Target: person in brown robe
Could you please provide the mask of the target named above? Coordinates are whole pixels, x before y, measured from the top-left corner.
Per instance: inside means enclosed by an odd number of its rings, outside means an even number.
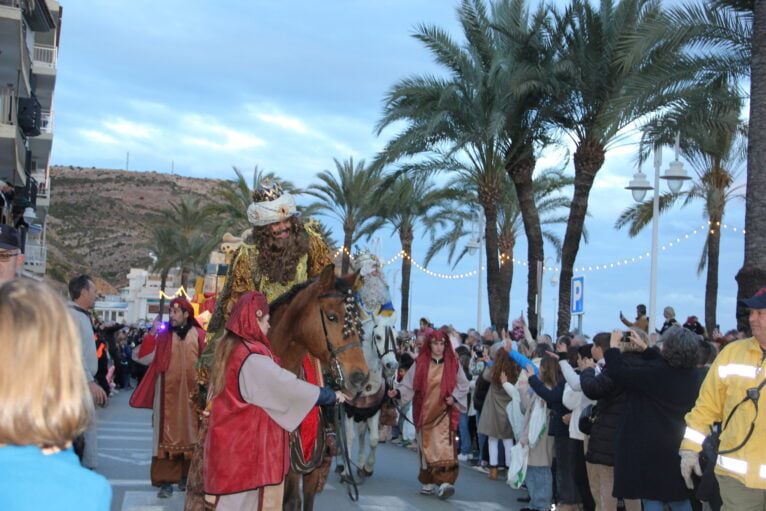
[[[150,470],[152,485],[160,487],[158,498],[169,498],[173,491],[172,483],[178,483],[179,489],[185,490],[191,456],[199,435],[199,419],[191,404],[189,397],[195,387],[197,376],[196,365],[205,346],[205,333],[194,318],[194,311],[190,303],[182,298],[176,298],[171,303],[169,309],[170,324],[155,324],[151,331],[144,339],[140,350],[134,360],[150,367],[131,398],[130,404],[135,407],[151,407],[153,411],[153,444],[152,461]]]
[[[403,405],[413,401],[413,415],[417,436],[420,466],[418,479],[423,485],[420,493],[428,495],[436,494],[440,499],[446,499],[455,493],[454,487],[458,474],[457,445],[455,441],[460,412],[467,413],[467,396],[469,384],[445,332],[438,329],[429,333],[415,363],[393,390],[389,391],[389,396],[400,400]]]

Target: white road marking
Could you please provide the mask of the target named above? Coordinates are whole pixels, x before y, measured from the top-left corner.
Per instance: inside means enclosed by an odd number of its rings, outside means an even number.
[[[99,440],[118,440],[141,441],[150,441],[152,437],[150,433],[146,436],[121,436],[103,435],[99,434],[98,437]]]
[[[165,499],[158,499],[156,491],[126,491],[124,495],[121,511],[165,511],[169,509],[182,509],[186,492],[174,492],[171,498]]]
[[[123,456],[116,456],[110,455],[99,451],[98,455],[100,458],[104,458],[113,460],[118,461],[122,463],[129,463],[135,465],[143,466],[151,464],[151,459],[147,459],[143,456],[139,459],[133,456],[133,459],[129,459]]]
[[[135,479],[109,479],[110,485],[115,486],[151,486],[151,480]]]
[[[105,425],[99,425],[98,428],[99,431],[103,431],[116,432],[120,431],[129,432],[147,432],[152,433],[152,426],[142,427],[128,428],[120,427]]]

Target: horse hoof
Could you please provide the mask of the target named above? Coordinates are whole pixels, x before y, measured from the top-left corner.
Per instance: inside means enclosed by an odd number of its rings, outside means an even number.
[[[365,470],[367,469],[361,468],[359,470],[358,468],[357,474],[361,477],[368,478],[366,477],[370,477],[374,474],[372,473],[374,472],[370,471]]]
[[[336,467],[335,472],[339,474],[343,473],[345,469],[343,465],[338,464]]]

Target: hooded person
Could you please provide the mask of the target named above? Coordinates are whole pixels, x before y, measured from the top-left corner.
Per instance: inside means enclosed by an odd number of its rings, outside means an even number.
[[[413,420],[417,434],[420,468],[418,479],[423,485],[421,493],[427,495],[435,494],[442,499],[447,499],[453,494],[458,472],[456,433],[459,423],[459,414],[467,412],[467,397],[469,383],[446,333],[440,330],[432,330],[428,334],[415,362],[394,390],[389,391],[389,396],[401,400],[401,404],[413,403]]]
[[[269,327],[269,306],[264,295],[257,292],[248,292],[241,296],[233,307],[225,326],[225,334],[217,344],[210,384],[212,404],[204,450],[204,485],[209,500],[215,500],[217,511],[248,509],[257,510],[282,510],[283,482],[290,466],[288,434],[296,429],[314,406],[327,405],[345,401],[346,395],[299,380],[292,372],[283,368],[281,360],[274,355],[266,335]]]
[[[169,307],[169,323],[155,322],[150,332],[146,334],[138,351],[134,353],[134,361],[150,367],[131,397],[130,406],[141,408],[151,408],[153,412],[153,445],[151,469],[151,481],[153,486],[161,487],[157,497],[166,498],[172,496],[172,483],[178,483],[179,489],[185,490],[191,456],[198,438],[199,418],[189,398],[195,387],[197,376],[197,362],[205,347],[205,332],[194,317],[194,309],[189,301],[181,297],[171,300]]]

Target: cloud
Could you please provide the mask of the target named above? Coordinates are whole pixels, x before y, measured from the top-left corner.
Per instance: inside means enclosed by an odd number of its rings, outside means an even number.
[[[88,140],[92,142],[103,144],[112,144],[117,143],[117,140],[113,137],[104,133],[94,130],[79,130],[80,135]]]
[[[302,134],[307,134],[310,132],[301,120],[282,115],[271,115],[263,113],[259,113],[254,116],[260,120],[268,123],[277,125],[286,129]]]
[[[157,130],[149,126],[139,124],[120,118],[113,121],[104,121],[103,124],[106,128],[119,134],[119,135],[136,138],[149,138]]]
[[[231,128],[220,123],[216,120],[210,117],[201,116],[196,114],[182,116],[182,128],[191,128],[191,131],[204,132],[204,138],[200,135],[189,135],[182,137],[182,141],[189,145],[205,147],[221,151],[233,151],[265,146],[267,141],[259,137]],[[220,137],[214,137],[210,135],[220,135]]]

